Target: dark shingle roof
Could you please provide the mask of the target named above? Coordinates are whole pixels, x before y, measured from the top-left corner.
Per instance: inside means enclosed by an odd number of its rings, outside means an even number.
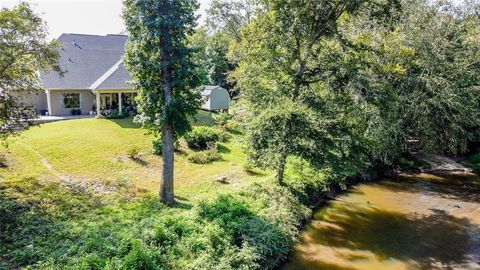
[[[67,71],[62,78],[55,72],[51,72],[41,75],[45,88],[50,89],[89,89],[92,85],[97,89],[129,89],[133,88],[125,83],[131,79],[122,62],[120,62],[124,54],[124,49],[127,38],[125,35],[109,35],[103,36],[75,34],[62,34],[58,40],[63,46],[59,49],[60,57],[60,65],[62,69]]]

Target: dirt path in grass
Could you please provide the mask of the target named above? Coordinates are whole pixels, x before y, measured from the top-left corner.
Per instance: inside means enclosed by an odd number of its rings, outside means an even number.
[[[117,187],[106,185],[96,180],[76,177],[72,177],[64,174],[55,169],[53,165],[48,161],[48,159],[35,149],[25,144],[21,145],[26,148],[37,156],[43,166],[54,175],[57,179],[61,183],[68,188],[78,191],[85,192],[92,191],[102,193],[111,193],[117,191]]]

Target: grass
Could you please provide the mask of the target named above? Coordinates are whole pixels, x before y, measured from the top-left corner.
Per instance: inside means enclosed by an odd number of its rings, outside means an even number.
[[[117,256],[125,257],[123,243],[136,243],[134,239],[144,239],[148,234],[142,231],[143,226],[148,228],[150,221],[168,217],[174,218],[191,215],[190,209],[195,208],[202,200],[215,198],[220,194],[232,194],[254,183],[262,183],[269,179],[270,173],[261,171],[254,174],[244,169],[246,157],[243,147],[241,133],[233,132],[230,141],[219,144],[222,160],[211,164],[199,165],[188,162],[186,152],[178,152],[175,157],[175,190],[178,203],[175,208],[167,208],[157,202],[161,170],[161,158],[152,154],[152,136],[128,119],[113,120],[99,119],[81,119],[44,124],[22,133],[21,137],[11,139],[7,148],[0,148],[0,228],[0,269],[5,269],[29,266],[41,269],[100,269],[104,267],[93,267],[98,258],[109,258]],[[200,112],[194,125],[214,125],[209,113]],[[134,159],[128,157],[128,149],[139,148],[140,154]],[[226,184],[215,180],[220,176],[227,176]]]
[[[109,186],[129,184],[131,193],[138,192],[153,195],[158,192],[161,173],[161,158],[152,154],[152,144],[153,136],[147,134],[146,130],[140,128],[129,119],[112,120],[100,119],[83,119],[50,123],[31,129],[12,141],[7,149],[0,150],[8,161],[8,167],[0,170],[0,176],[5,180],[12,180],[24,178],[33,178],[41,180],[64,179],[76,182],[100,183]],[[193,164],[187,161],[186,153],[178,153],[175,158],[175,189],[178,196],[196,200],[212,195],[212,191],[221,192],[238,189],[255,181],[262,181],[267,177],[252,175],[245,171],[243,165],[246,159],[242,146],[242,135],[233,135],[229,142],[220,144],[223,159],[212,164],[202,165]],[[212,125],[213,121],[207,112],[199,112],[197,125]],[[141,156],[137,159],[129,159],[126,154],[131,147],[139,148]],[[214,180],[221,176],[226,176],[231,184],[227,185],[219,185]]]

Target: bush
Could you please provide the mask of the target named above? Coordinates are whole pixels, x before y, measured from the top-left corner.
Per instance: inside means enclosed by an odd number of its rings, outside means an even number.
[[[198,209],[198,213],[200,217],[209,221],[215,221],[224,229],[231,234],[235,234],[238,230],[240,226],[240,223],[244,222],[244,218],[251,217],[255,214],[251,211],[246,203],[239,200],[230,195],[220,195],[212,202],[200,202]]]
[[[108,113],[105,113],[103,114],[106,119],[122,119],[128,117],[129,115],[128,113],[120,112],[117,110],[112,110]]]
[[[69,112],[71,112],[71,115],[81,115],[81,110],[79,109],[73,109]]]
[[[207,150],[198,152],[194,152],[188,155],[187,159],[191,162],[197,164],[208,164],[222,159],[221,155],[216,148],[214,148]]]
[[[219,137],[219,141],[222,142],[228,142],[232,137],[232,135],[228,134],[230,133],[224,131],[218,130]]]
[[[219,131],[213,128],[207,127],[194,127],[192,131],[188,132],[185,136],[185,140],[188,146],[192,149],[207,149],[209,146],[214,144],[219,141],[221,136]]]
[[[131,158],[132,159],[137,158],[138,154],[139,156],[140,151],[139,147],[135,146],[130,146],[127,150],[127,157]]]
[[[224,128],[225,128],[228,123],[233,117],[233,115],[226,113],[221,113],[217,114],[213,114],[212,117],[214,120],[216,125],[220,126]]]
[[[153,151],[152,151],[154,155],[156,155],[161,156],[163,152],[163,142],[161,137],[160,137],[156,139],[152,142]]]

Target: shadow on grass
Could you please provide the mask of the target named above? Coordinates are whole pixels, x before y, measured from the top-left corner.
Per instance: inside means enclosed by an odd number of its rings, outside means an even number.
[[[194,126],[206,126],[211,127],[215,126],[215,122],[213,118],[212,117],[212,113],[207,111],[199,110],[197,114],[192,118],[190,118],[191,125]]]
[[[142,126],[133,122],[133,117],[127,117],[129,118],[117,119],[107,119],[113,122],[123,128],[130,129],[140,129],[141,127]]]
[[[0,168],[7,168],[8,166],[6,157],[0,153]]]
[[[230,133],[231,134],[240,136],[245,134],[239,130],[236,129],[226,128],[226,131]]]
[[[227,154],[231,153],[231,150],[227,147],[221,144],[218,144],[217,147],[218,152],[221,154]]]
[[[187,198],[179,196],[175,196],[175,206],[174,204],[173,208],[183,209],[186,210],[190,210],[193,206],[189,201]]]
[[[267,174],[267,173],[260,169],[256,168],[246,168],[244,169],[247,174],[251,176],[266,176]]]
[[[139,157],[134,157],[130,159],[139,165],[144,166],[144,167],[149,165],[149,163],[141,158]]]

